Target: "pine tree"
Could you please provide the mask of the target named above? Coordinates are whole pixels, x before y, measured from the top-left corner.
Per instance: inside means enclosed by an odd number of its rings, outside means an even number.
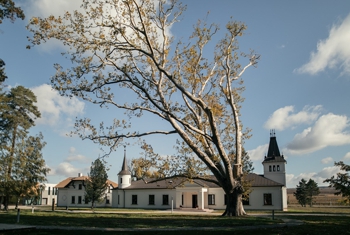
[[[41,116],[40,112],[35,105],[36,101],[36,97],[31,90],[22,86],[13,87],[9,92],[4,92],[0,93],[0,150],[1,172],[0,180],[2,193],[5,195],[5,210],[7,210],[8,201],[11,195],[11,190],[15,187],[12,174],[15,160],[20,152],[18,147],[20,143],[28,138],[28,130],[35,125],[35,119]]]
[[[307,203],[306,182],[307,184],[306,180],[302,179],[299,181],[299,185],[297,185],[296,192],[294,192],[294,196],[295,196],[299,203],[302,207],[305,207]]]
[[[294,192],[294,195],[298,201],[300,205],[304,207],[308,204],[311,208],[312,207],[313,201],[313,197],[319,194],[319,189],[318,185],[314,180],[310,179],[309,180],[307,183],[306,180],[302,179],[297,186],[296,192]]]
[[[102,201],[107,189],[108,185],[107,181],[108,179],[107,170],[104,162],[100,159],[96,159],[92,164],[90,168],[90,172],[89,177],[85,182],[85,200],[92,203],[91,204],[91,208],[93,209],[96,202],[100,202]]]
[[[320,193],[318,185],[314,180],[310,179],[309,180],[306,185],[307,193],[307,199],[308,199],[307,201],[310,207],[312,207],[313,203],[313,197],[318,195]]]

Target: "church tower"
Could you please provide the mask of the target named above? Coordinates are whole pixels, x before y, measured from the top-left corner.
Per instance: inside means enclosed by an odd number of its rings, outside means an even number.
[[[127,163],[126,160],[126,148],[124,145],[124,158],[121,171],[118,174],[118,188],[121,189],[128,187],[131,185],[131,173],[128,169]]]
[[[270,139],[268,151],[267,156],[266,155],[263,162],[262,162],[264,169],[264,177],[265,177],[274,181],[282,184],[286,187],[286,160],[285,160],[283,155],[281,155],[279,149],[276,138],[275,131],[271,129],[270,134]]]

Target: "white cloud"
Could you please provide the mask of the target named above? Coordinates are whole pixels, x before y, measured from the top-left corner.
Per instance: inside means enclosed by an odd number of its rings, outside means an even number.
[[[82,173],[83,175],[87,175],[87,172],[89,172],[89,168],[88,167],[82,168],[78,168],[76,167],[72,164],[68,162],[62,162],[56,167],[58,168],[53,169],[54,175],[59,176],[70,177],[74,177],[78,176],[78,173]],[[53,176],[53,174],[49,174],[52,176]]]
[[[32,88],[32,92],[33,91],[37,97],[37,106],[41,113],[41,117],[36,122],[36,124],[40,124],[53,126],[57,126],[64,121],[66,127],[73,122],[71,117],[75,117],[78,115],[83,114],[84,110],[84,102],[80,101],[75,97],[70,98],[59,95],[57,91],[52,89],[50,85],[44,84],[37,87]]]
[[[248,150],[247,152],[249,156],[252,161],[260,160],[262,161],[264,157],[265,156],[266,156],[268,149],[268,144],[264,144],[266,145],[261,145],[256,148],[252,150]]]
[[[54,16],[62,15],[67,11],[72,11],[80,8],[82,1],[80,0],[62,0],[58,1],[46,0],[28,0],[24,3],[23,7],[28,15],[31,16],[47,17],[51,15],[56,15]]]
[[[322,169],[322,170],[318,172],[302,173],[296,176],[292,174],[288,174],[286,175],[287,187],[290,188],[295,188],[297,184],[298,185],[301,180],[301,179],[305,179],[307,181],[310,179],[314,180],[318,185],[319,186],[327,186],[327,183],[322,182],[332,176],[336,175],[339,171],[339,167],[335,167],[333,166],[331,167],[326,167]]]
[[[322,108],[321,104],[316,106],[305,106],[301,112],[295,113],[294,108],[294,106],[286,106],[275,111],[269,118],[266,122],[264,126],[264,127],[268,129],[272,129],[283,130],[292,127],[292,128],[300,124],[308,124],[316,120],[320,114]]]
[[[333,162],[333,158],[332,157],[328,157],[321,160],[322,165],[323,164],[327,164]]]
[[[348,154],[347,152],[343,158],[345,160],[350,160],[350,152],[348,152]]]
[[[302,73],[316,74],[319,72],[323,71],[327,68],[333,69],[338,68],[342,70],[342,74],[350,74],[350,49],[349,45],[350,39],[350,13],[342,22],[338,24],[334,24],[330,30],[328,38],[324,40],[320,40],[317,44],[317,52],[311,52],[310,61],[294,71]]]
[[[76,153],[76,149],[73,147],[71,147],[69,151],[69,155],[66,159],[66,161],[70,163],[71,162],[77,162],[88,163],[92,161],[87,157],[80,154]]]
[[[310,153],[324,148],[328,146],[339,146],[343,145],[350,144],[350,134],[346,130],[349,126],[349,119],[345,116],[337,115],[331,113],[323,115],[316,121],[315,125],[304,130],[302,133],[296,134],[292,142],[287,145],[287,149],[293,154],[299,154]]]
[[[66,177],[72,177],[77,176],[80,171],[79,169],[74,167],[71,163],[65,162],[61,162],[55,170],[56,175],[62,175]]]

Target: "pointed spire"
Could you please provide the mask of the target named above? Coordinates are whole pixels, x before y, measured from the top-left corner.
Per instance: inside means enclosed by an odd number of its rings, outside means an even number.
[[[282,154],[281,156],[279,149],[276,138],[275,130],[271,130],[270,133],[270,139],[268,151],[266,156],[264,157],[263,164],[269,162],[286,162],[286,161],[283,156]]]
[[[272,157],[272,158],[281,156],[280,153],[276,138],[275,130],[271,129],[273,130],[270,130],[270,140],[267,156],[268,158]]]
[[[124,157],[123,161],[122,168],[118,175],[131,175],[130,171],[128,169],[126,157],[126,146],[124,146]]]

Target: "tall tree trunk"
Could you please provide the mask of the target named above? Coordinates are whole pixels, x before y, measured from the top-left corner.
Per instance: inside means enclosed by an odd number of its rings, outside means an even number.
[[[4,201],[4,210],[7,211],[8,211],[9,197],[8,193],[6,196],[5,194]]]
[[[7,177],[8,181],[11,177],[12,169],[12,167],[14,157],[15,145],[16,141],[17,129],[17,125],[15,125],[13,132],[11,143],[10,156],[9,155],[8,169],[7,176],[8,178]]]
[[[232,193],[226,194],[226,207],[225,212],[221,215],[224,216],[239,216],[246,215],[246,213],[243,207],[242,200],[242,192],[239,192],[242,190],[235,189]]]

